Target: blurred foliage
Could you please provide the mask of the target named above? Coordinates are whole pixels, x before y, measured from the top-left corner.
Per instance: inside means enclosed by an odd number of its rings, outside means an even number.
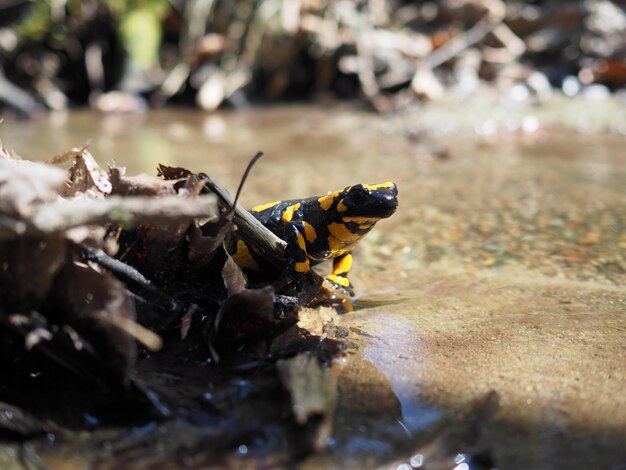
[[[493,0],[437,0],[420,2],[367,0],[41,0],[0,0],[1,38],[0,100],[28,115],[40,104],[60,110],[71,104],[89,104],[101,110],[142,110],[167,103],[193,104],[209,111],[224,105],[241,106],[251,100],[303,100],[328,95],[341,99],[362,98],[381,113],[401,108],[409,102],[442,99],[449,91],[462,98],[487,89],[512,98],[543,102],[559,91],[569,96],[603,97],[624,89],[626,82],[626,8],[623,1]],[[113,90],[127,94],[122,107],[116,94],[106,103],[95,99]],[[15,99],[17,87],[26,93],[21,100]]]
[[[123,44],[133,63],[143,68],[149,68],[158,64],[162,35],[161,19],[169,7],[167,0],[125,1],[108,0],[110,4],[117,3],[122,4],[120,11],[120,33]],[[113,4],[110,9],[114,10]]]
[[[111,12],[115,20],[119,22],[119,33],[123,44],[132,62],[144,68],[148,68],[157,64],[162,35],[162,18],[171,7],[170,3],[166,0],[96,0],[92,1],[70,0],[61,1],[45,0],[34,2],[28,14],[18,25],[16,31],[19,40],[37,42],[49,38],[53,44],[63,41],[70,33],[67,23],[73,20],[81,21],[88,15],[90,10],[97,10],[100,6]]]
[[[26,18],[18,25],[17,30],[18,38],[22,41],[40,41],[50,32],[53,25],[52,16],[52,4],[48,1],[35,2]],[[70,0],[67,5],[68,9],[72,5],[79,2]],[[53,31],[53,36],[55,36]]]

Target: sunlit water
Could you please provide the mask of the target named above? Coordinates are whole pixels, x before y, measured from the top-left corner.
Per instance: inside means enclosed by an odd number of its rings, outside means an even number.
[[[379,324],[376,334],[367,345],[362,352],[364,358],[369,361],[385,376],[399,401],[401,406],[402,424],[410,432],[422,431],[440,418],[442,414],[440,410],[428,404],[420,397],[419,382],[419,370],[414,367],[412,362],[408,368],[406,358],[410,357],[418,364],[428,361],[428,351],[425,344],[420,341],[419,334],[411,323],[405,318],[383,310],[371,316],[371,321]]]
[[[441,417],[441,409],[462,409],[470,401],[495,388],[501,396],[502,409],[490,430],[490,444],[497,461],[519,468],[609,467],[626,462],[623,444],[626,440],[626,353],[624,340],[626,303],[626,143],[623,137],[566,134],[539,128],[530,133],[475,136],[470,133],[437,137],[416,133],[410,117],[384,117],[338,108],[291,107],[209,115],[186,111],[160,111],[138,116],[101,116],[85,112],[45,116],[33,122],[2,122],[0,140],[25,158],[42,160],[72,147],[86,145],[101,164],[112,162],[134,172],[155,173],[157,162],[209,173],[229,188],[234,189],[249,158],[259,149],[266,153],[253,172],[242,195],[244,205],[320,194],[359,182],[395,181],[399,188],[400,210],[388,221],[381,222],[357,250],[353,280],[360,296],[356,311],[343,317],[345,325],[367,333],[348,338],[360,345],[352,360],[366,386],[351,389],[366,405],[358,413],[367,415],[368,393],[388,398],[390,421],[400,433],[417,433]],[[349,423],[338,426],[338,432],[353,432],[355,448],[385,446]],[[371,402],[371,412],[375,414],[378,403]],[[356,380],[347,372],[345,381]]]

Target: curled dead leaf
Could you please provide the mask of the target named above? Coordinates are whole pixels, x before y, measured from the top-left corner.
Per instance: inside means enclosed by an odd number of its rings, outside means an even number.
[[[226,252],[226,260],[222,269],[222,277],[227,291],[227,295],[231,296],[245,290],[246,284],[246,279],[240,267],[238,266],[230,255]]]

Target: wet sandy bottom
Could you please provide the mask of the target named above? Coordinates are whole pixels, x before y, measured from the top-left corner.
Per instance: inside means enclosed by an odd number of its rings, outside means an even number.
[[[626,351],[624,314],[626,307],[623,290],[549,279],[525,281],[506,276],[478,278],[460,274],[456,276],[443,275],[414,290],[397,292],[398,303],[360,310],[356,314],[342,317],[342,324],[368,333],[368,339],[356,335],[362,357],[376,366],[394,390],[399,401],[409,409],[419,396],[446,409],[459,409],[491,389],[501,396],[501,409],[494,422],[488,425],[487,439],[501,468],[608,468],[625,460],[626,452],[621,445],[626,439],[625,355]],[[371,380],[363,379],[368,370],[361,367],[356,374],[369,386],[376,381],[377,374],[370,372]],[[402,416],[406,423],[425,415],[418,412],[416,416],[402,406]]]

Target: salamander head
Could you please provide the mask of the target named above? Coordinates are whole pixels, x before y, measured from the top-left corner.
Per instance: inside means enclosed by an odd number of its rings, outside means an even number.
[[[372,223],[390,216],[395,212],[398,204],[397,198],[398,192],[396,185],[390,182],[378,184],[360,184],[348,187],[340,193],[336,207],[337,214],[344,219],[356,218],[365,220],[369,219]]]
[[[312,212],[321,216],[315,221],[314,228],[319,229],[325,228],[328,232],[327,243],[315,246],[309,252],[309,256],[316,260],[320,260],[340,256],[352,250],[357,242],[373,228],[377,222],[392,215],[396,209],[398,204],[397,197],[398,191],[395,183],[388,182],[379,184],[358,184],[317,198],[316,203]]]

